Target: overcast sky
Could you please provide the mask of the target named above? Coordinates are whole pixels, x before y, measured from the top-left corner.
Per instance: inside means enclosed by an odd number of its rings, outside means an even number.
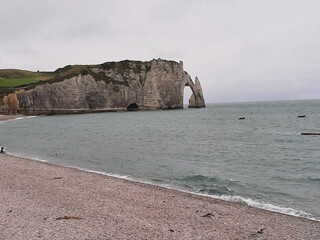
[[[54,70],[69,64],[94,64],[127,59],[148,61],[154,58],[159,58],[184,62],[184,68],[194,80],[197,75],[201,82],[206,102],[228,102],[295,99],[320,99],[320,0],[89,0],[0,0],[0,68],[16,68],[30,70]]]

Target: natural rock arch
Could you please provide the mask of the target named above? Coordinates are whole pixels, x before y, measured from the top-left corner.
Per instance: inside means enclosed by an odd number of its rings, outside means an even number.
[[[195,83],[193,83],[193,82],[189,75],[187,75],[185,83],[183,86],[182,91],[182,97],[183,99],[184,92],[184,88],[186,87],[190,87],[192,94],[189,100],[189,103],[188,108],[201,108],[205,107],[205,104],[202,91],[201,85],[199,80],[197,76],[195,79]]]

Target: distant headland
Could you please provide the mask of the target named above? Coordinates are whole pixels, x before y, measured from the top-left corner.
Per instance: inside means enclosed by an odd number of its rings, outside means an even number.
[[[13,69],[8,69],[0,70],[0,97],[2,100],[0,109],[2,113],[16,114],[18,112],[25,115],[83,113],[113,111],[128,111],[162,109],[179,109],[183,108],[183,96],[185,86],[190,87],[192,91],[192,95],[189,100],[189,108],[201,108],[205,107],[205,103],[200,82],[196,76],[194,83],[190,76],[183,68],[183,61],[178,62],[159,59],[155,59],[146,62],[127,60],[116,62],[106,62],[102,64],[94,65],[70,65],[60,68],[53,72],[35,72]]]

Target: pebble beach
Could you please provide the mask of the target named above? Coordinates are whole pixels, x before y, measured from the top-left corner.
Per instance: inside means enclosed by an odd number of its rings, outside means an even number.
[[[13,240],[24,239],[156,239],[320,239],[320,222],[254,208],[243,204],[233,203],[202,196],[164,188],[67,167],[1,154],[0,159],[0,239],[9,239]]]

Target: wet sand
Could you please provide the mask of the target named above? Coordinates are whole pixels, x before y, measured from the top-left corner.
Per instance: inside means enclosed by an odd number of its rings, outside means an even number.
[[[258,209],[241,204],[232,203],[160,187],[126,180],[66,167],[14,157],[3,154],[0,157],[0,239],[88,239],[92,240],[109,239],[270,239],[320,239],[320,222]]]

